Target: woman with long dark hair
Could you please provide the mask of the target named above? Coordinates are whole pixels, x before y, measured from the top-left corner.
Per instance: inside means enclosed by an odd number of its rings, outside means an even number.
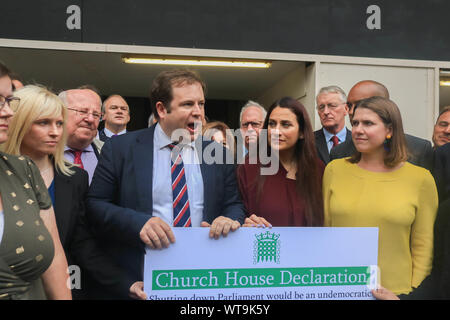
[[[315,140],[309,116],[304,106],[296,100],[290,97],[285,97],[272,104],[268,111],[264,124],[263,129],[267,130],[267,141],[272,158],[278,160],[278,171],[272,175],[262,175],[261,170],[264,166],[258,161],[253,165],[251,159],[238,167],[238,176],[239,186],[248,216],[243,226],[261,225],[272,226],[323,226],[323,202],[321,188],[324,165],[318,158],[315,145]]]

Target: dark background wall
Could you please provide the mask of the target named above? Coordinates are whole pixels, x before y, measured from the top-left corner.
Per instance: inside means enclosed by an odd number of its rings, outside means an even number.
[[[125,1],[97,0],[30,0],[26,1],[3,1],[0,23],[0,38],[6,38],[139,45],[216,49],[264,51],[390,58],[434,60],[449,61],[450,39],[447,23],[450,10],[450,1],[446,0],[273,0],[197,0],[193,1],[177,0],[156,1],[140,0]],[[78,5],[81,9],[81,30],[67,30],[66,21],[69,16],[66,12],[68,5]],[[370,15],[365,12],[370,5],[378,5],[381,10],[381,30],[369,30],[366,26],[366,21]]]
[[[235,129],[239,128],[239,115],[241,107],[248,101],[232,100],[225,100],[207,99],[205,105],[205,114],[210,121],[217,120],[225,122],[230,128]],[[151,110],[149,98],[137,97],[124,97],[128,104],[129,105],[131,114],[130,121],[127,126],[127,130],[132,131],[142,129],[148,127],[148,120]],[[100,122],[99,130],[104,127],[104,123]],[[106,96],[102,96],[102,102],[108,97]]]

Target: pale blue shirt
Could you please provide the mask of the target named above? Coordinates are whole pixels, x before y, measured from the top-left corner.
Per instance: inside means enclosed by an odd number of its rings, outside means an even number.
[[[330,151],[333,146],[333,141],[331,140],[334,135],[326,130],[327,129],[323,128],[323,132],[325,136],[325,139],[327,143],[328,152],[330,153]],[[344,128],[336,134],[337,137],[339,141],[339,144],[345,141],[346,139],[347,133],[347,129],[344,125]]]
[[[172,142],[164,132],[158,123],[155,128],[153,142],[153,181],[152,185],[153,207],[153,216],[160,218],[172,227],[173,225],[173,199],[172,188],[171,165],[171,151],[168,145]],[[192,227],[199,227],[203,219],[204,193],[203,180],[197,153],[194,142],[187,145],[183,146],[181,150],[181,156],[184,165],[188,194]]]
[[[121,135],[127,133],[127,130],[125,129],[116,134],[112,132],[105,127],[104,129],[103,129],[106,136],[110,138],[115,135]],[[99,136],[99,132],[97,132],[97,134],[96,138],[99,139],[100,139]]]
[[[0,243],[1,245],[4,229],[4,216],[3,211],[0,211]]]
[[[89,178],[89,184],[91,183],[94,172],[97,165],[98,161],[93,148],[91,144],[88,147],[83,150],[81,156],[81,160],[83,164],[84,170],[86,170],[88,174]],[[73,164],[74,160],[74,154],[70,151],[71,149],[67,146],[65,146],[64,155],[65,159]]]

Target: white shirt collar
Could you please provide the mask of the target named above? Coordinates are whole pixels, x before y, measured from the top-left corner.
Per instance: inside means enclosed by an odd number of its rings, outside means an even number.
[[[104,128],[104,132],[107,137],[112,137],[114,135],[118,135],[125,134],[126,132],[126,128],[118,133],[116,134],[109,130],[105,127]]]
[[[171,140],[166,134],[161,127],[159,123],[157,123],[155,129],[154,133],[155,139],[154,139],[157,149],[162,149],[173,143]],[[186,146],[195,149],[195,141],[193,141],[188,144],[184,144],[183,146]]]
[[[342,142],[346,140],[347,130],[347,129],[344,125],[344,128],[336,134],[336,135],[341,143]],[[323,133],[324,131],[325,138],[327,142],[335,135],[331,133],[324,128],[323,129]]]

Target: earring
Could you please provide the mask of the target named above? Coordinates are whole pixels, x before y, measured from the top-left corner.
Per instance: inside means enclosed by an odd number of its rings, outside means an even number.
[[[384,140],[383,146],[386,152],[389,152],[390,150],[390,144],[391,140],[390,140],[392,137],[389,133],[386,137],[385,142]]]

